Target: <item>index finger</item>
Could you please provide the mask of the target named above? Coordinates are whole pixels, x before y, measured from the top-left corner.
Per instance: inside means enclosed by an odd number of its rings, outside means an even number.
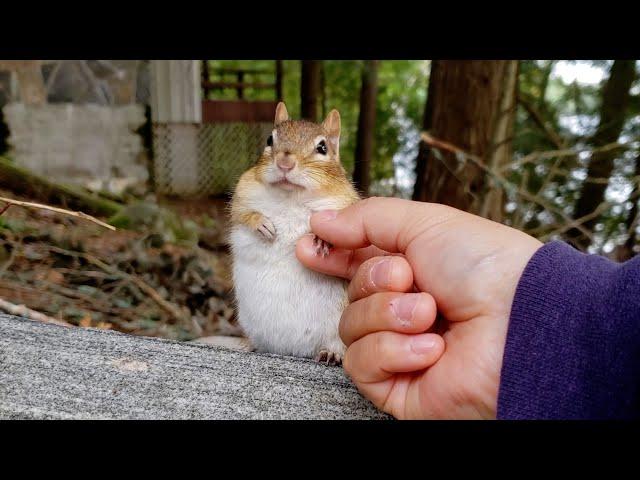
[[[392,198],[370,197],[340,211],[322,211],[312,215],[310,221],[311,229],[317,236],[341,249],[357,249],[373,245],[388,252],[403,253],[414,238],[429,229],[460,215],[458,210],[443,205]]]

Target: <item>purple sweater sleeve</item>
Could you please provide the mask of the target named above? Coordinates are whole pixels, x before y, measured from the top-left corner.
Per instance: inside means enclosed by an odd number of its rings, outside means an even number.
[[[503,361],[497,413],[498,419],[617,419],[640,418],[640,256],[623,263],[616,263],[603,257],[581,253],[563,242],[552,242],[541,247],[529,262],[518,284],[512,308]]]

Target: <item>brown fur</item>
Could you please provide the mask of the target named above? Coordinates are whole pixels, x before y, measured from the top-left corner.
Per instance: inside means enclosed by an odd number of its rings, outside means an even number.
[[[231,218],[233,223],[246,225],[255,229],[260,225],[261,214],[244,208],[245,200],[257,183],[264,183],[264,175],[267,169],[279,158],[286,155],[295,159],[297,166],[315,185],[314,190],[320,196],[327,196],[340,199],[343,208],[359,200],[358,195],[349,179],[340,161],[339,150],[332,140],[339,137],[340,120],[337,112],[333,111],[321,125],[303,120],[289,120],[284,106],[279,106],[274,128],[276,140],[272,149],[266,148],[255,165],[244,173],[240,178],[235,190],[231,207]],[[317,161],[314,140],[320,136],[326,137],[327,157]]]
[[[234,193],[230,211],[232,223],[245,225],[253,229],[258,229],[263,214],[244,208],[245,200],[249,194],[252,186],[257,184],[256,175],[256,166],[246,171],[240,178]]]

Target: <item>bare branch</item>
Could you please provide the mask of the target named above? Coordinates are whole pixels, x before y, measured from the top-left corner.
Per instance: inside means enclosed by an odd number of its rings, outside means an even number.
[[[58,247],[50,246],[46,246],[48,250],[70,256],[82,258],[97,266],[106,272],[124,279],[132,283],[145,293],[162,308],[180,322],[190,321],[184,313],[177,307],[173,304],[167,301],[154,289],[136,275],[124,272],[106,263],[90,254],[66,250]]]
[[[470,160],[480,168],[495,179],[505,190],[511,190],[526,200],[537,204],[541,206],[546,210],[562,218],[566,223],[570,223],[574,221],[573,219],[557,208],[537,196],[532,194],[525,189],[516,187],[512,184],[498,172],[486,166],[481,158],[475,155],[468,153],[456,146],[444,141],[437,139],[426,132],[422,132],[421,137],[422,141],[434,148],[446,150],[461,155]],[[580,225],[576,225],[577,229],[590,239],[593,240],[593,234]]]
[[[540,152],[533,152],[500,168],[500,172],[520,167],[525,164],[542,160],[559,157],[575,156],[583,152],[598,153],[604,152],[617,149],[628,149],[635,148],[633,142],[623,143],[614,142],[603,146],[595,148],[571,149],[565,149]]]
[[[556,148],[560,150],[566,148],[566,141],[552,129],[544,119],[542,115],[533,104],[520,93],[518,93],[517,98],[518,103],[523,106],[533,121],[541,129]]]
[[[0,212],[0,216],[10,205],[16,205],[28,208],[42,209],[52,211],[70,216],[84,219],[95,223],[105,228],[112,230],[117,230],[114,226],[108,224],[92,216],[80,211],[72,211],[56,207],[54,207],[37,203],[21,201],[4,197],[0,197],[0,201],[6,202],[8,205]]]
[[[0,208],[0,216],[6,212],[12,204],[11,203],[7,203],[1,210]]]
[[[552,236],[561,234],[572,228],[576,227],[592,219],[597,217],[609,208],[619,203],[615,202],[605,201],[600,204],[594,211],[575,220],[568,224],[564,224],[560,226],[554,225],[550,227],[546,226],[533,229],[527,232],[530,235],[536,236],[542,232],[546,228],[551,228],[553,229],[538,238],[542,241],[546,241]],[[633,201],[640,197],[640,191],[636,191],[624,201]]]

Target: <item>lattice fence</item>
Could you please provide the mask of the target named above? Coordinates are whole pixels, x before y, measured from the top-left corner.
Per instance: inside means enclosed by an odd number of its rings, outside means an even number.
[[[165,195],[190,196],[218,195],[231,192],[240,175],[255,162],[263,149],[267,138],[272,128],[272,123],[227,123],[205,124],[166,124],[156,123],[153,127],[154,157],[154,174],[157,192]]]

